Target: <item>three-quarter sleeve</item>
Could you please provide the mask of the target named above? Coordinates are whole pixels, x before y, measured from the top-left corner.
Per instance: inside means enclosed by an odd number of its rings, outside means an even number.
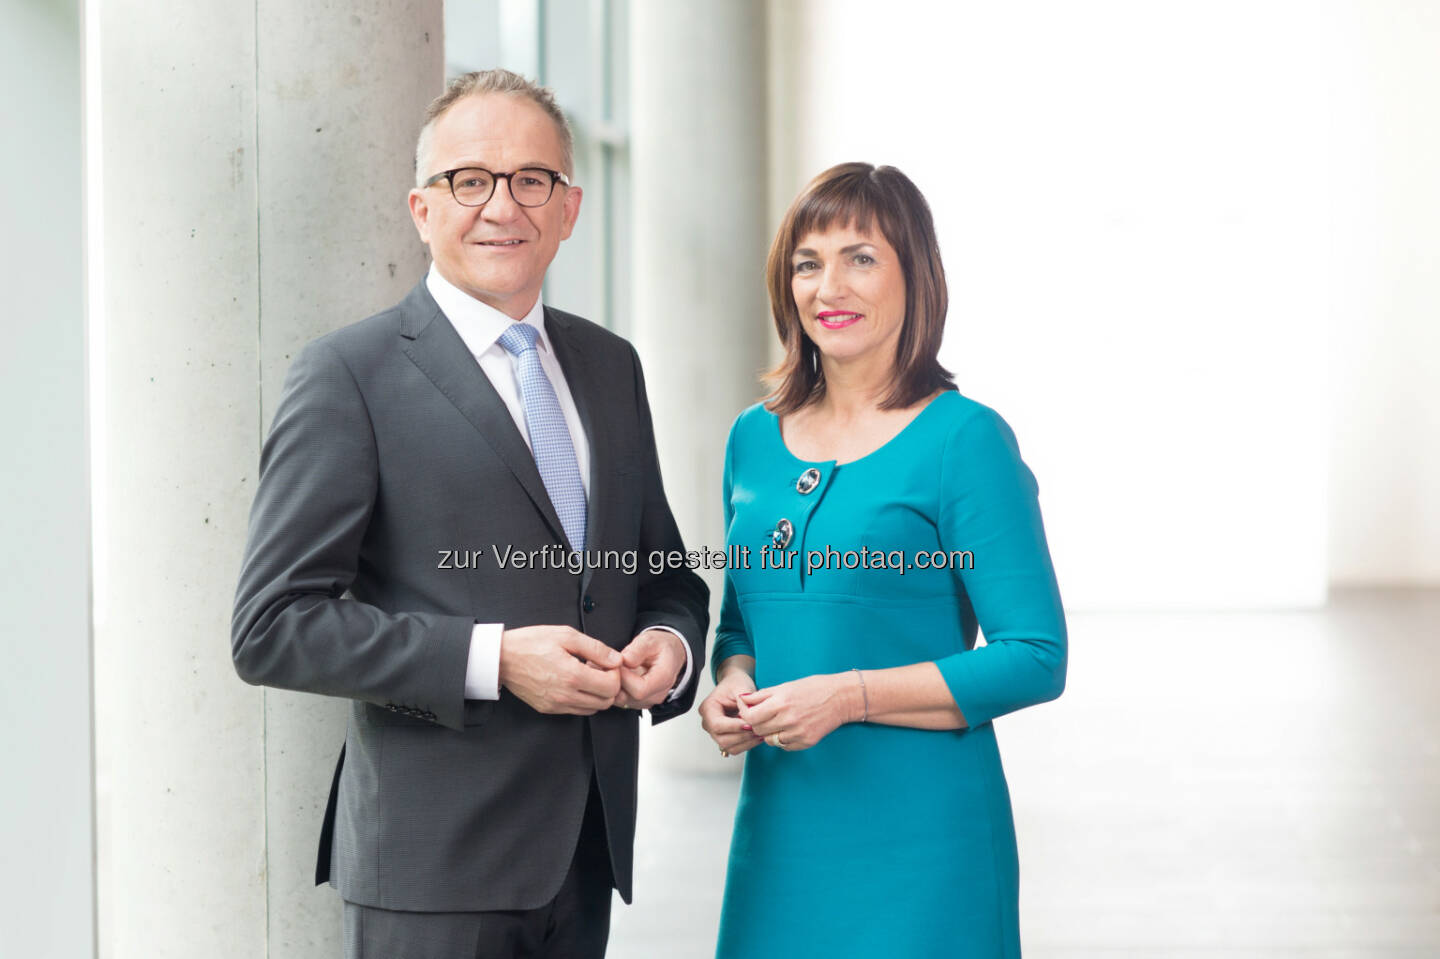
[[[954,574],[965,589],[987,645],[940,658],[936,662],[955,701],[971,728],[1004,714],[1058,697],[1064,689],[1067,659],[1067,632],[1060,596],[1044,532],[1035,478],[1021,458],[1014,433],[994,410],[981,406],[952,432],[942,455],[938,530],[944,551],[970,551],[970,563],[955,563]]]
[[[719,666],[726,658],[736,655],[754,656],[754,648],[745,626],[732,579],[731,571],[725,570],[723,596],[711,661],[712,679],[716,678]],[[722,484],[723,526],[728,540],[729,531],[733,519],[732,490],[733,451],[736,427],[733,427],[727,441]]]

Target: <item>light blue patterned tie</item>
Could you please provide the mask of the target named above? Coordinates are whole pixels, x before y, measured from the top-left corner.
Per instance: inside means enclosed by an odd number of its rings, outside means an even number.
[[[572,440],[554,389],[541,364],[536,345],[539,331],[527,323],[514,323],[499,338],[500,345],[517,358],[517,371],[527,428],[536,465],[571,547],[577,551],[584,551],[587,503]]]

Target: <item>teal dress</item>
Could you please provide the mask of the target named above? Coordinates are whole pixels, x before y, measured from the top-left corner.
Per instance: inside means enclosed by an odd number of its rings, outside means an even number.
[[[729,437],[723,483],[727,546],[732,550],[712,664],[738,653],[755,656],[758,688],[812,675],[935,662],[970,728],[935,732],[876,724],[844,724],[809,750],[789,752],[763,744],[747,752],[729,859],[717,952],[720,959],[754,959],[761,956],[909,959],[1019,957],[1018,862],[1011,807],[992,722],[996,716],[1057,697],[1063,689],[1067,654],[1064,616],[1037,503],[1037,487],[1008,426],[993,410],[952,391],[940,394],[880,450],[848,463],[802,461],[788,452],[776,416],[757,405],[739,415]],[[976,649],[977,626],[987,643]]]

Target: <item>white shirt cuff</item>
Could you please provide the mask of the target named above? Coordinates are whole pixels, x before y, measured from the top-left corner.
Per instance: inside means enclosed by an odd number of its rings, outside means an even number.
[[[465,698],[477,700],[497,700],[499,696],[499,662],[503,624],[476,624],[472,630],[465,680]],[[668,632],[679,638],[685,653],[685,666],[673,692],[667,698],[667,702],[676,700],[688,684],[693,671],[693,655],[688,642],[680,632],[667,626],[658,625],[653,628]]]
[[[476,624],[472,630],[465,680],[465,698],[477,700],[499,700],[499,665],[503,624]]]
[[[650,628],[666,631],[674,635],[680,639],[686,656],[685,667],[672,693],[667,697],[666,702],[672,702],[679,698],[680,694],[687,687],[693,668],[693,656],[689,644],[681,633],[674,629],[663,625],[657,625]]]

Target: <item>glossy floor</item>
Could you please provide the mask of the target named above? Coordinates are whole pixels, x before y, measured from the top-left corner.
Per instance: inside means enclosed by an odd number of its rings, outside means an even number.
[[[1303,612],[1072,614],[1069,684],[1062,700],[996,721],[1016,813],[1022,869],[1022,936],[1027,959],[1138,959],[1142,957],[1325,959],[1435,959],[1440,956],[1440,591],[1343,591],[1324,610]],[[711,957],[738,778],[646,772],[642,777],[635,907],[615,907],[611,959]]]

